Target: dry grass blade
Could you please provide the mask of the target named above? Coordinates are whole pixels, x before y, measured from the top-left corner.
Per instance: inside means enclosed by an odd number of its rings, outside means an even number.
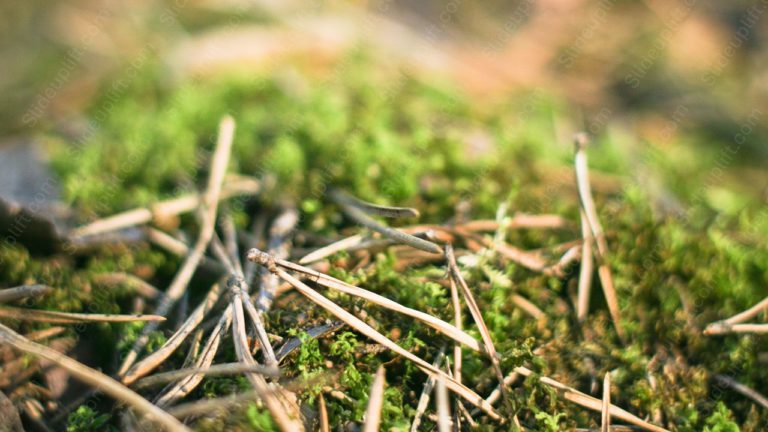
[[[583,240],[581,254],[580,270],[578,283],[577,306],[577,318],[579,322],[584,322],[588,314],[593,272],[593,237],[583,210],[580,210],[581,228]]]
[[[137,379],[147,374],[153,370],[169,357],[197,327],[219,299],[221,292],[220,284],[215,284],[208,293],[206,297],[188,317],[178,330],[157,350],[136,364],[127,372],[123,378],[123,382],[129,385]]]
[[[52,291],[52,287],[44,285],[25,285],[12,288],[4,289],[0,290],[0,303],[13,301],[33,296],[38,296],[46,294]]]
[[[703,332],[706,335],[718,335],[732,333],[750,333],[761,334],[768,333],[768,324],[728,324],[724,322],[717,322],[707,326]]]
[[[383,225],[374,220],[363,211],[356,207],[351,205],[344,201],[343,197],[339,196],[339,191],[332,190],[330,196],[335,202],[341,206],[343,212],[351,219],[357,223],[396,241],[424,251],[436,254],[442,254],[441,248],[436,244]]]
[[[378,205],[366,202],[354,197],[347,193],[338,189],[332,189],[328,192],[332,199],[338,203],[338,204],[357,208],[369,214],[389,218],[420,217],[419,211],[414,208],[386,206]]]
[[[480,332],[485,347],[498,380],[501,385],[502,394],[506,403],[509,404],[509,396],[504,385],[504,378],[496,350],[490,333],[484,321],[479,307],[476,302],[457,265],[452,246],[448,243],[445,248],[445,254],[451,276],[460,288],[470,312]]]
[[[477,351],[483,350],[478,341],[468,334],[448,323],[426,313],[406,307],[378,294],[347,283],[311,269],[282,259],[273,257],[256,249],[251,249],[248,254],[248,259],[258,261],[263,254],[273,264],[300,273],[319,285],[357,297],[391,310],[411,317],[423,322],[443,334]]]
[[[381,416],[381,412],[384,400],[385,371],[383,366],[380,366],[377,371],[373,382],[371,388],[365,415],[365,422],[363,430],[365,432],[378,432]]]
[[[624,341],[625,334],[620,322],[620,310],[611,272],[608,263],[608,248],[603,229],[599,221],[590,186],[586,150],[588,140],[586,134],[577,134],[575,138],[575,165],[577,188],[582,210],[594,238],[596,246],[596,255],[598,259],[598,272],[608,307],[618,335]]]
[[[298,262],[299,264],[304,265],[319,261],[339,252],[361,244],[366,238],[365,236],[358,234],[350,236],[313,251],[301,258]]]
[[[450,410],[447,391],[445,383],[442,379],[438,379],[435,391],[436,391],[436,400],[438,420],[437,423],[439,432],[449,432],[451,428]]]
[[[318,399],[319,421],[320,425],[319,426],[320,432],[330,432],[329,419],[325,399],[321,392]]]
[[[251,250],[248,255],[249,259],[254,259],[288,282],[298,291],[306,297],[352,327],[359,332],[414,363],[427,374],[443,377],[450,390],[462,397],[474,405],[479,407],[493,419],[500,420],[500,416],[489,404],[473,391],[449,377],[443,372],[398,345],[380,333],[358,318],[315,291],[277,266],[270,256],[257,250]]]
[[[555,389],[559,392],[562,397],[571,402],[597,412],[602,412],[602,401],[579,391],[575,389],[548,377],[539,377],[539,382]],[[665,429],[647,422],[615,405],[611,404],[609,410],[611,416],[653,432],[669,432]],[[534,375],[532,371],[524,367],[518,367],[514,370],[521,375],[528,377]]]
[[[137,208],[99,220],[73,230],[69,235],[74,238],[101,234],[148,223],[155,219],[163,219],[191,211],[200,206],[202,195],[195,193],[157,203],[147,208]],[[259,192],[260,187],[259,182],[254,179],[242,177],[236,177],[229,180],[223,185],[219,199],[222,200],[241,195],[251,195]]]
[[[2,306],[0,309],[0,317],[25,321],[30,321],[63,324],[67,324],[85,322],[111,322],[164,321],[165,317],[154,315],[142,315],[91,314],[60,312]]]
[[[211,163],[211,169],[207,187],[200,206],[201,222],[202,226],[197,240],[193,248],[187,256],[156,309],[158,315],[167,315],[173,306],[183,294],[196,269],[203,257],[206,249],[214,234],[217,207],[223,179],[226,172],[234,137],[235,123],[231,117],[225,116],[220,123],[217,143]],[[117,375],[124,375],[133,364],[139,353],[147,343],[149,333],[156,329],[157,325],[147,325],[127,355]]]
[[[232,318],[232,307],[227,307],[211,333],[200,355],[194,365],[195,368],[206,369],[211,366],[221,340],[224,336]],[[168,388],[156,399],[156,403],[160,406],[167,406],[194,390],[204,377],[204,374],[200,373],[187,376]]]
[[[610,371],[605,374],[603,385],[603,394],[601,412],[601,432],[608,432],[610,428],[610,424],[611,420],[610,416],[611,394],[611,382]]]
[[[730,377],[723,375],[714,375],[714,379],[720,383],[730,388],[752,400],[766,409],[768,409],[768,398],[760,393],[737,381]]]
[[[194,374],[203,374],[207,376],[224,376],[233,375],[246,372],[252,372],[270,376],[279,376],[279,369],[270,366],[256,365],[246,365],[239,363],[226,363],[222,364],[214,365],[204,369],[191,367],[157,374],[140,379],[132,386],[137,389],[142,389],[169,382]]]
[[[169,431],[189,431],[186,427],[173,417],[128,388],[106,375],[90,368],[59,352],[47,347],[28,340],[0,323],[0,342],[7,344],[24,353],[29,354],[45,359],[65,369],[78,379],[129,405]]]
[[[410,431],[414,432],[418,431],[421,423],[421,419],[428,406],[431,394],[435,384],[435,378],[430,375],[424,385],[422,392],[418,401],[414,418],[411,424]],[[442,349],[436,357],[433,363],[434,368],[440,368],[444,357],[444,352]]]

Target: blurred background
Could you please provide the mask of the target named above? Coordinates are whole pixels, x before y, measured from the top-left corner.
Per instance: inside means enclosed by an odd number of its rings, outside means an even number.
[[[4,142],[44,132],[73,133],[96,95],[121,93],[151,65],[156,85],[170,88],[188,79],[202,79],[226,72],[267,73],[285,77],[287,85],[301,87],[304,78],[322,77],[343,71],[346,53],[358,49],[377,59],[377,67],[394,71],[391,78],[420,76],[458,86],[477,109],[490,109],[511,100],[554,100],[561,105],[556,114],[554,138],[568,143],[570,132],[583,129],[598,137],[612,131],[639,145],[663,152],[677,152],[682,142],[689,152],[729,152],[717,180],[760,200],[768,180],[764,169],[768,148],[765,144],[768,83],[766,2],[588,0],[488,1],[482,3],[421,1],[322,2],[272,1],[141,0],[128,3],[84,0],[51,2],[3,2],[0,17],[0,87],[0,136]]]

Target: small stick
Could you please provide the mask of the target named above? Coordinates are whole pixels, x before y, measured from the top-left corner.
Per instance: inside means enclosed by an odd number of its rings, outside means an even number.
[[[414,418],[411,424],[410,431],[414,432],[418,431],[421,423],[421,419],[428,406],[431,394],[435,384],[435,377],[429,375],[425,383],[422,392],[418,401]],[[444,347],[437,355],[432,365],[436,368],[440,368],[444,357]]]
[[[472,390],[450,378],[442,371],[432,366],[409,351],[401,347],[363,321],[337,305],[312,289],[277,266],[274,259],[267,254],[256,250],[251,250],[248,255],[248,259],[253,259],[263,265],[283,279],[290,283],[298,291],[310,300],[345,322],[359,332],[414,363],[423,371],[429,375],[433,375],[444,378],[449,389],[481,409],[492,418],[496,420],[501,420],[499,414]]]
[[[438,379],[436,389],[436,400],[438,420],[437,423],[439,432],[449,432],[451,423],[447,391],[445,383],[442,379]]]
[[[457,265],[452,245],[448,243],[445,247],[445,254],[451,276],[460,288],[470,312],[480,332],[485,347],[498,380],[500,384],[505,403],[510,404],[509,400],[509,396],[504,385],[504,376],[501,370],[499,359],[490,333],[485,323],[479,308]]]
[[[362,298],[370,302],[421,321],[449,337],[477,351],[482,351],[481,345],[472,336],[448,323],[426,313],[406,307],[380,295],[334,278],[330,276],[285,260],[273,257],[255,248],[248,251],[248,260],[268,262],[280,267],[299,273],[322,286],[351,295]]]
[[[133,391],[108,376],[89,367],[59,352],[45,346],[30,341],[4,325],[0,324],[0,342],[9,344],[19,351],[36,356],[49,361],[65,369],[76,378],[129,405],[169,431],[189,431],[189,429],[169,414],[151,403]]]
[[[611,316],[619,338],[625,341],[626,337],[620,322],[620,311],[611,271],[608,262],[608,248],[603,229],[600,223],[590,188],[586,150],[588,139],[586,134],[576,134],[575,139],[575,168],[578,193],[582,209],[595,241],[596,247],[596,255],[598,259],[598,273],[609,310]]]
[[[33,296],[40,296],[51,292],[54,288],[44,285],[24,285],[16,287],[0,290],[0,303],[9,302]]]
[[[135,382],[133,387],[137,389],[142,389],[169,382],[194,374],[204,374],[207,376],[225,376],[248,372],[253,372],[269,376],[279,376],[281,372],[277,368],[268,366],[258,365],[245,365],[241,363],[225,363],[223,364],[213,365],[207,368],[201,368],[191,367],[157,374],[145,377]]]
[[[384,400],[385,371],[383,366],[379,366],[372,383],[365,415],[365,422],[363,430],[365,432],[378,432],[381,416],[381,412]]]
[[[368,214],[389,218],[395,218],[420,217],[419,211],[414,208],[386,206],[378,205],[363,201],[339,189],[333,188],[329,192],[330,197],[340,205],[356,208]]]
[[[132,209],[106,218],[95,221],[89,224],[75,229],[70,233],[70,237],[77,238],[105,233],[148,223],[156,219],[161,219],[192,211],[201,205],[202,197],[200,193],[192,193],[168,200],[159,202],[149,207]],[[218,199],[223,200],[236,196],[257,194],[261,188],[258,181],[251,178],[238,176],[229,180],[222,186],[221,193]]]
[[[589,309],[589,301],[592,281],[593,265],[593,253],[592,248],[593,238],[586,219],[583,209],[580,210],[581,228],[583,240],[581,252],[581,257],[580,270],[578,284],[577,313],[577,318],[579,322],[583,323],[586,319]]]
[[[331,199],[335,201],[346,215],[357,223],[396,241],[424,251],[436,254],[442,254],[441,248],[436,244],[383,225],[374,220],[358,208],[345,202],[339,191],[335,190],[331,190],[330,195]]]
[[[768,324],[728,324],[724,322],[717,322],[707,326],[703,332],[706,335],[718,335],[732,333],[748,333],[763,334],[768,333]]]
[[[562,397],[571,402],[597,412],[602,412],[602,402],[595,398],[557,381],[551,378],[543,376],[538,376],[539,382],[557,390]],[[669,432],[668,430],[645,421],[634,415],[615,405],[611,404],[609,410],[611,416],[643,428],[653,432]],[[515,372],[526,377],[537,376],[531,370],[524,367],[516,367]]]
[[[142,315],[92,314],[60,312],[20,308],[4,306],[0,308],[0,317],[25,321],[30,321],[60,324],[68,324],[84,322],[126,322],[147,321],[151,322],[161,321],[165,321],[165,317],[154,315]]]
[[[719,374],[713,376],[714,379],[725,386],[730,388],[752,400],[764,408],[768,409],[768,398],[760,393],[752,389],[728,376]]]
[[[601,432],[609,432],[611,420],[610,416],[611,394],[611,382],[610,371],[605,374],[603,385],[603,394],[601,412]]]
[[[231,116],[225,116],[220,123],[218,140],[211,164],[211,170],[206,191],[202,198],[200,209],[202,226],[197,241],[168,288],[156,309],[156,313],[163,316],[167,315],[186,289],[196,269],[203,257],[206,249],[214,234],[217,209],[223,179],[226,172],[233,142],[235,127],[235,123]],[[118,375],[123,376],[136,360],[140,351],[145,347],[149,340],[149,333],[155,330],[158,326],[149,324],[143,328],[141,336],[137,339],[120,368]]]

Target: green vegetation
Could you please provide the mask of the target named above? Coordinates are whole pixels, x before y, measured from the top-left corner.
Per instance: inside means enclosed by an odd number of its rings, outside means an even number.
[[[476,107],[449,86],[413,77],[401,78],[354,53],[337,72],[323,79],[298,77],[300,86],[269,76],[233,76],[160,85],[154,67],[145,68],[120,93],[105,89],[90,111],[93,127],[74,146],[70,138],[51,132],[43,136],[63,183],[65,196],[82,222],[201,188],[220,116],[229,112],[238,122],[230,171],[265,179],[266,188],[257,200],[233,200],[228,206],[241,230],[251,225],[253,212],[293,200],[302,211],[300,230],[331,237],[357,232],[323,196],[326,186],[336,185],[363,199],[383,204],[412,206],[422,211],[419,222],[442,223],[456,217],[458,207],[471,219],[494,219],[502,203],[512,212],[561,214],[575,223],[567,230],[512,230],[505,234],[508,243],[524,249],[550,247],[579,238],[577,197],[573,183],[571,144],[555,133],[557,119],[569,118],[568,107],[545,94],[520,94],[489,107]],[[768,279],[768,214],[761,197],[747,196],[728,185],[694,186],[709,183],[719,155],[695,148],[697,137],[689,136],[676,153],[663,154],[650,143],[635,143],[618,129],[610,128],[589,149],[598,209],[607,233],[624,326],[630,336],[626,346],[616,336],[595,277],[590,315],[583,328],[576,322],[574,310],[578,265],[561,278],[542,275],[487,254],[470,271],[469,281],[499,351],[504,354],[504,373],[524,363],[537,372],[586,391],[608,371],[613,371],[613,402],[640,416],[660,416],[665,426],[677,431],[756,431],[765,429],[768,413],[738,393],[717,384],[711,376],[721,373],[759,391],[768,383],[768,336],[702,336],[704,325],[745,309],[765,296]],[[390,353],[372,349],[365,338],[345,329],[330,337],[307,340],[305,330],[325,321],[327,314],[298,298],[268,313],[268,332],[285,337],[300,336],[306,343],[283,363],[285,379],[309,383],[298,395],[314,408],[324,380],[349,397],[345,400],[325,396],[332,428],[361,421],[374,373],[382,363],[388,371],[382,430],[408,428],[426,377],[417,368]],[[94,286],[94,276],[111,270],[137,274],[159,287],[166,287],[178,266],[179,259],[140,243],[105,246],[81,256],[32,257],[21,247],[0,249],[0,281],[7,286],[38,282],[59,288],[34,306],[64,311],[125,312],[130,309],[130,292]],[[441,284],[442,264],[399,269],[392,251],[377,254],[370,265],[354,271],[344,268],[345,254],[335,256],[330,273],[409,306],[451,321],[450,292]],[[513,385],[513,406],[522,423],[542,432],[599,425],[599,415],[567,402],[531,379]],[[429,328],[348,296],[322,291],[349,311],[364,311],[381,332],[431,362],[441,348],[453,346]],[[201,430],[271,430],[268,412],[250,404],[235,412],[193,422]],[[103,341],[101,367],[112,373],[115,367],[108,349],[124,352],[140,329],[125,325],[87,327]],[[496,385],[488,361],[464,350],[464,383],[486,396]],[[91,431],[114,419],[83,406],[69,417],[67,431]],[[229,378],[210,378],[188,398],[211,397],[241,390],[247,382]],[[514,293],[529,299],[547,315],[546,321],[535,321],[511,302]],[[659,179],[663,186],[653,191],[634,179],[640,174]],[[193,238],[197,233],[193,217],[185,216],[176,223]],[[193,284],[192,305],[207,287]],[[167,368],[180,367],[184,355],[173,356]],[[26,331],[42,327],[13,323]],[[485,429],[496,424],[478,416]],[[480,339],[475,326],[468,331]],[[736,159],[727,169],[738,169]]]

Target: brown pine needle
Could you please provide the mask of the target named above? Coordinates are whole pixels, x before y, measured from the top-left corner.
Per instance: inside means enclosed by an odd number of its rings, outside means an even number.
[[[421,423],[421,419],[427,408],[430,400],[430,396],[433,390],[436,381],[432,375],[429,375],[424,385],[422,392],[418,401],[414,418],[411,424],[410,431],[414,432],[418,431]],[[441,349],[432,364],[436,368],[440,368],[445,354],[443,349]]]
[[[728,387],[745,396],[766,409],[768,409],[768,398],[760,393],[737,381],[730,377],[723,375],[714,375],[714,379],[720,383]]]
[[[611,394],[611,380],[610,371],[605,374],[603,385],[603,394],[601,412],[601,432],[609,432],[611,420],[610,416]]]
[[[490,333],[485,323],[479,308],[457,265],[452,246],[448,243],[445,247],[445,254],[451,276],[460,288],[468,308],[480,332],[485,347],[498,380],[501,385],[502,394],[506,404],[510,404],[509,396],[504,385],[504,376],[501,370],[499,359]]]
[[[226,376],[249,372],[257,373],[268,376],[279,376],[281,372],[277,368],[268,366],[258,365],[245,365],[241,363],[225,363],[223,364],[213,365],[207,368],[197,368],[193,367],[160,373],[145,377],[135,382],[133,387],[137,389],[142,389],[169,382],[195,374],[204,374],[207,376]]]
[[[768,333],[768,324],[728,324],[724,322],[717,322],[707,326],[703,332],[706,335],[719,335],[731,333],[746,333],[763,334]]]
[[[26,285],[5,289],[0,290],[0,303],[9,302],[33,296],[40,296],[51,292],[54,288],[44,285]]]
[[[581,207],[595,241],[596,247],[596,255],[598,262],[598,273],[611,317],[614,323],[617,333],[622,340],[626,339],[625,334],[620,322],[620,310],[611,272],[608,262],[608,248],[603,229],[599,221],[590,186],[586,150],[588,139],[586,134],[577,134],[575,138],[575,169],[577,186]]]
[[[221,316],[215,327],[211,333],[200,355],[194,364],[194,368],[205,369],[210,368],[222,338],[226,333],[232,318],[232,310],[229,306]],[[204,378],[203,372],[198,374],[188,375],[169,387],[156,399],[155,403],[162,407],[168,406],[177,400],[185,396],[194,390]]]
[[[380,295],[337,279],[309,268],[279,258],[273,257],[257,249],[251,249],[248,253],[248,259],[258,262],[263,256],[275,265],[301,274],[321,286],[355,296],[393,311],[406,315],[423,322],[443,334],[477,351],[483,350],[478,341],[464,331],[458,329],[452,325],[433,316],[404,306]]]
[[[302,265],[307,265],[326,258],[339,252],[361,244],[366,238],[366,237],[360,234],[356,234],[345,238],[315,250],[306,255],[297,262]]]
[[[767,297],[747,310],[723,321],[729,324],[737,324],[742,323],[751,319],[757,316],[761,312],[768,309],[768,297]]]
[[[226,172],[231,152],[235,128],[235,123],[231,116],[226,116],[220,121],[217,143],[211,163],[211,169],[207,187],[200,203],[200,212],[202,226],[197,240],[193,248],[187,256],[181,267],[168,288],[156,309],[157,315],[166,316],[171,309],[184,293],[214,234],[217,209],[224,176]],[[149,325],[144,327],[142,333],[126,356],[117,375],[123,376],[136,360],[140,351],[145,347],[149,340],[149,334],[156,329],[157,325]]]
[[[183,342],[197,327],[201,323],[205,316],[213,307],[219,299],[221,292],[220,284],[215,284],[208,293],[206,297],[188,317],[178,330],[157,350],[134,365],[125,375],[122,380],[125,384],[129,385],[139,378],[149,373],[165,361]]]
[[[340,205],[342,205],[356,208],[368,214],[389,218],[395,218],[420,217],[419,211],[415,208],[399,207],[377,205],[363,201],[341,190],[333,188],[329,192],[330,197]]]
[[[126,286],[132,289],[138,294],[147,299],[156,299],[162,297],[162,292],[152,285],[134,275],[122,272],[114,272],[97,275],[94,278],[94,282],[98,284],[111,285],[121,285]]]
[[[444,380],[438,379],[435,391],[436,393],[436,400],[438,420],[437,423],[439,432],[449,432],[451,428],[451,418],[446,386]]]
[[[405,233],[396,229],[385,226],[374,220],[363,211],[356,207],[346,202],[341,192],[337,190],[331,190],[329,197],[339,204],[344,214],[357,223],[363,226],[379,233],[388,238],[421,250],[435,254],[441,254],[442,250],[437,244]]]
[[[547,214],[534,215],[534,214],[517,213],[507,220],[504,227],[506,230],[526,228],[527,229],[556,229],[567,228],[571,226],[571,222],[559,215]],[[499,221],[495,220],[475,220],[457,226],[457,228],[469,231],[494,231],[499,229]]]
[[[287,258],[289,254],[291,245],[290,236],[298,222],[299,215],[297,209],[291,206],[283,210],[275,219],[270,228],[267,249],[271,255],[283,258]],[[262,268],[260,278],[259,290],[256,302],[260,311],[265,312],[269,311],[276,296],[279,284],[278,277]]]
[[[321,392],[318,399],[319,420],[320,426],[320,432],[330,432],[329,419],[326,405],[324,397]]]
[[[578,321],[583,323],[585,321],[589,311],[589,301],[591,289],[593,272],[593,253],[592,246],[594,241],[583,210],[580,210],[581,228],[583,240],[581,254],[580,270],[578,284],[577,313],[577,317]]]
[[[0,309],[0,317],[25,321],[30,321],[60,324],[68,324],[86,322],[126,322],[147,321],[151,322],[164,321],[165,317],[154,315],[142,315],[92,314],[60,312],[12,307],[3,305]]]
[[[157,219],[163,219],[180,214],[192,211],[201,205],[201,194],[195,193],[159,202],[149,207],[132,209],[91,223],[73,230],[69,235],[74,238],[101,234],[126,228],[145,224]],[[223,186],[218,200],[222,200],[241,195],[252,195],[258,193],[260,189],[259,182],[252,178],[237,176],[231,176]]]
[[[133,391],[108,376],[89,367],[59,352],[45,346],[30,341],[4,325],[0,324],[0,342],[11,345],[19,351],[36,356],[49,361],[65,369],[76,378],[129,405],[169,431],[189,431],[189,429],[172,416],[151,403]]]
[[[548,377],[538,376],[539,382],[557,390],[562,397],[571,402],[597,412],[602,412],[602,401],[579,391],[573,388]],[[652,432],[669,432],[668,430],[645,421],[615,405],[611,404],[609,410],[610,416],[635,425]],[[526,377],[536,376],[531,370],[524,367],[517,367],[514,371]]]
[[[414,363],[428,375],[433,375],[444,378],[449,389],[481,409],[493,419],[500,420],[500,416],[489,404],[473,391],[449,377],[445,373],[431,365],[395,343],[358,318],[337,305],[285,271],[278,267],[275,262],[269,255],[252,248],[247,258],[255,260],[277,274],[281,278],[288,282],[298,291],[306,297],[352,327],[359,332]]]
[[[379,366],[372,384],[365,415],[365,422],[363,430],[365,432],[378,432],[381,416],[381,412],[384,400],[385,374],[384,366]]]
[[[231,295],[231,308],[233,312],[232,329],[236,356],[241,363],[250,366],[255,366],[256,362],[252,356],[248,344],[242,298],[247,297],[246,286],[241,278],[231,277],[227,284]],[[293,420],[289,417],[287,408],[280,401],[270,388],[263,376],[255,373],[246,373],[247,378],[268,409],[273,419],[280,429],[285,432],[302,431],[303,427],[298,418],[298,412],[296,412]]]

